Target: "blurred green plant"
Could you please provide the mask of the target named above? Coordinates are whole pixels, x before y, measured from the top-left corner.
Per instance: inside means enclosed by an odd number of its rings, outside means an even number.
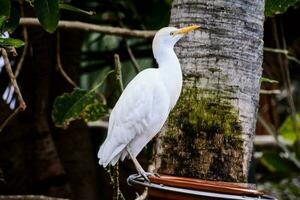
[[[286,12],[289,7],[294,5],[299,0],[266,0],[265,3],[265,16],[267,17],[271,17],[277,14],[281,14],[285,12]]]
[[[42,26],[45,30],[51,33],[55,31],[58,24],[59,18],[59,11],[58,0],[34,0],[33,2],[34,12]]]
[[[293,120],[291,116],[288,116],[281,126],[277,132],[269,125],[258,115],[258,119],[260,122],[269,133],[274,136],[275,140],[277,144],[282,150],[282,155],[278,152],[270,152],[268,151],[264,152],[262,157],[260,160],[263,165],[271,172],[278,172],[280,173],[285,172],[289,174],[300,170],[300,154],[298,146],[300,141],[298,135],[299,135],[298,131],[300,127],[300,119],[299,121],[300,114],[297,114],[296,121]]]
[[[299,198],[300,179],[299,175],[295,175],[295,176],[283,178],[281,181],[275,182],[276,181],[272,182],[269,181],[263,184],[258,184],[258,189],[262,191],[271,191],[270,195],[274,195],[275,196],[280,200],[298,200]]]
[[[102,96],[102,95],[97,93],[96,91],[103,83],[107,76],[114,71],[109,71],[103,79],[91,90],[87,90],[76,88],[70,93],[66,93],[60,96],[55,99],[52,111],[52,119],[54,123],[57,127],[67,128],[70,122],[78,119],[82,119],[87,122],[97,120],[109,113],[104,101],[97,97]]]
[[[265,77],[261,77],[260,80],[262,84],[263,82],[270,83],[275,83],[275,84],[279,83],[279,81],[271,79]]]
[[[292,87],[295,80],[291,78],[293,71],[290,66],[299,65],[300,63],[297,54],[292,51],[293,47],[286,45],[285,41],[288,39],[283,35],[279,36],[275,36],[286,31],[280,21],[289,14],[280,17],[271,19],[274,23],[272,27],[275,27],[280,20],[278,28],[278,29],[275,28],[273,34],[274,34],[273,39],[277,42],[282,42],[285,44],[281,47],[277,43],[274,48],[264,47],[264,52],[277,54],[274,60],[278,58],[283,59],[275,62],[280,75],[287,77],[280,80],[280,85],[277,87],[279,92],[278,95],[271,98],[273,105],[281,105],[281,120],[282,122],[279,128],[275,128],[272,123],[267,123],[262,117],[258,116],[258,120],[268,133],[274,137],[275,141],[275,146],[272,145],[261,147],[262,153],[260,156],[258,164],[256,165],[257,169],[263,171],[256,174],[258,178],[258,183],[259,189],[263,190],[272,195],[276,196],[278,199],[287,200],[299,199],[300,191],[299,171],[300,169],[300,113],[297,113],[296,103],[294,100],[298,98],[294,95],[297,93],[292,91]],[[295,8],[294,12],[299,11],[299,0],[265,0],[265,17],[272,17],[278,14],[284,14],[290,7],[290,11]],[[261,82],[276,83],[271,79],[262,78]],[[269,116],[273,122],[278,110],[277,108],[274,113]]]
[[[24,42],[22,40],[10,38],[0,38],[0,47],[13,47],[18,48],[24,45]]]
[[[56,30],[60,16],[60,9],[69,10],[69,11],[81,13],[91,15],[95,14],[94,12],[82,10],[71,5],[67,4],[62,0],[26,0],[25,2],[29,3],[29,5],[33,7],[35,14],[42,26],[47,32],[52,33]],[[19,24],[20,16],[20,6],[19,1],[13,0],[0,0],[0,33],[7,31],[11,33],[14,31]]]
[[[97,95],[93,90],[89,90],[91,91],[75,88],[72,93],[66,93],[56,98],[53,108],[52,113],[52,119],[56,126],[66,129],[71,121],[78,119],[83,119],[87,122],[96,120],[107,114],[107,109],[105,105],[97,99]]]
[[[296,114],[296,121],[292,119],[292,116],[288,116],[285,120],[281,125],[277,132],[259,116],[258,118],[261,123],[266,129],[270,134],[274,136],[276,143],[280,149],[274,149],[264,151],[259,161],[270,173],[266,173],[262,175],[261,179],[258,183],[258,188],[267,192],[268,193],[273,195],[282,200],[294,200],[298,199],[300,192],[300,180],[298,175],[300,168],[300,159],[299,142],[298,131],[300,127],[300,119],[299,121],[300,114]]]
[[[290,146],[293,146],[296,142],[299,137],[299,133],[298,132],[300,129],[300,114],[299,112],[296,116],[296,121],[294,122],[291,116],[288,116],[283,123],[279,129],[279,140],[283,141],[286,144]],[[299,156],[300,158],[300,155]]]

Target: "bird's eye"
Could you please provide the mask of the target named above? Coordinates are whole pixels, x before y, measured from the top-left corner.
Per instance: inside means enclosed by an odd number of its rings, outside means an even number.
[[[170,35],[173,36],[174,36],[174,32],[170,32]]]

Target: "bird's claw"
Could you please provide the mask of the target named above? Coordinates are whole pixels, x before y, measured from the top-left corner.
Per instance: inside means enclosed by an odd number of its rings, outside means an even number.
[[[162,177],[156,172],[154,172],[153,175],[159,178]]]
[[[160,178],[160,175],[158,173],[154,172],[155,173],[149,172],[141,172],[140,174],[146,181],[150,183],[151,182],[149,178],[147,177],[151,176],[154,176]]]
[[[149,173],[143,172],[141,172],[140,175],[149,183],[151,183],[150,179],[147,177],[150,176]]]

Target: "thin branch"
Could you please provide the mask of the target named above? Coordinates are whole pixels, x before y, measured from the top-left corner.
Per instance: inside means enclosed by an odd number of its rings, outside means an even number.
[[[15,77],[17,78],[20,72],[25,58],[27,53],[28,45],[28,37],[27,26],[26,28],[24,25],[23,30],[24,45],[23,50],[21,56],[16,68],[15,73]],[[21,0],[20,2],[20,6],[21,16],[24,16],[23,2]]]
[[[5,47],[6,51],[9,56],[16,57],[18,54],[15,48],[16,47],[12,47],[8,46],[10,47]]]
[[[146,187],[141,195],[138,195],[136,199],[134,200],[146,200],[147,199],[148,189],[147,187]]]
[[[258,114],[257,118],[258,120],[261,124],[266,130],[269,134],[273,136],[278,146],[286,153],[288,158],[300,169],[300,162],[297,158],[296,154],[292,152],[283,144],[278,140],[277,133],[271,126]]]
[[[277,49],[266,47],[264,47],[263,50],[267,52],[277,53],[284,54],[288,60],[294,61],[296,63],[300,65],[300,60],[295,57],[290,55],[289,51],[284,49]]]
[[[286,55],[287,59],[288,59],[295,62],[296,63],[300,65],[300,60],[295,57],[288,55]]]
[[[119,163],[118,163],[114,166],[110,166],[107,170],[108,173],[110,178],[110,181],[113,187],[113,200],[126,200],[121,191],[119,185]]]
[[[260,92],[260,94],[279,94],[282,92],[279,90],[267,90],[261,89]]]
[[[289,54],[288,50],[280,49],[265,47],[262,49],[267,52],[278,53],[285,54],[285,55]]]
[[[58,24],[58,27],[64,29],[75,29],[80,30],[97,32],[102,33],[119,36],[128,37],[149,38],[153,38],[156,32],[157,31],[149,31],[135,30],[131,30],[126,28],[122,28],[107,26],[97,25],[83,22],[75,21],[70,21],[60,20]],[[27,26],[41,26],[37,18],[21,18],[20,21],[20,25]]]
[[[0,133],[2,131],[4,127],[8,124],[8,122],[16,116],[16,113],[17,115],[20,111],[21,107],[19,107],[21,106],[17,107],[11,115],[9,115],[9,117],[5,119],[5,120],[0,126]]]
[[[76,83],[71,79],[65,71],[62,66],[60,54],[60,36],[58,31],[57,33],[57,37],[56,52],[57,66],[60,72],[67,81],[74,87],[78,87]]]
[[[139,73],[141,68],[136,59],[129,45],[127,40],[125,40],[126,48],[130,57],[131,60],[133,64],[134,68],[137,74],[138,73]]]
[[[293,123],[293,128],[297,136],[297,143],[300,144],[300,134],[298,126],[298,121],[296,109],[294,100],[293,96],[291,79],[290,76],[290,72],[288,66],[288,62],[284,62],[284,68],[286,75],[286,79],[287,83],[288,99],[290,106],[291,112],[291,116]],[[287,48],[286,41],[284,33],[282,20],[280,20],[280,30],[282,38],[283,48],[285,49]]]
[[[113,199],[116,200],[120,200],[118,199],[125,200],[124,196],[123,195],[123,194],[120,189],[119,178],[119,163],[115,163],[117,164],[113,167],[114,174],[113,172],[114,186],[113,184],[114,195]]]
[[[255,138],[254,139],[254,144],[257,146],[262,146],[264,147],[270,145],[274,146],[277,145],[277,144],[273,136],[271,135],[267,135],[259,134],[260,133],[256,134]]]
[[[26,106],[26,104],[23,98],[16,80],[15,74],[14,76],[7,53],[5,49],[3,48],[1,48],[2,57],[3,57],[6,70],[10,79],[12,85],[13,85],[19,101],[19,105],[17,109],[0,125],[0,132],[1,132],[8,122],[20,111],[21,111],[25,110]]]
[[[125,200],[125,199],[120,189],[119,178],[119,164],[118,161],[114,167],[112,167],[112,173],[109,173],[113,187],[113,200],[117,200],[122,199],[120,200]],[[115,75],[117,83],[121,92],[123,92],[124,89],[122,79],[122,72],[121,68],[122,68],[118,53],[114,55],[115,69]]]
[[[289,112],[291,116],[293,129],[297,136],[297,142],[299,146],[300,144],[300,139],[299,141],[300,136],[297,125],[297,121],[295,105],[294,103],[292,89],[291,84],[290,73],[288,67],[288,61],[287,57],[288,53],[287,51],[284,51],[285,58],[283,58],[279,53],[278,58],[278,60],[280,68],[280,70],[283,76],[283,80],[284,88],[286,88],[287,92],[287,99],[289,107]],[[281,48],[281,41],[282,43],[282,47],[283,49],[287,49],[286,47],[286,43],[284,35],[283,26],[282,22],[281,24],[280,22],[280,27],[281,39],[279,39],[279,37],[276,19],[272,17],[272,22],[273,32],[276,48]]]
[[[117,54],[114,55],[115,69],[115,74],[117,82],[119,86],[120,91],[122,92],[124,89],[124,88],[122,80],[122,74],[121,67],[122,69],[121,63],[119,57],[119,55]]]
[[[119,178],[118,180],[119,174],[119,163],[115,163],[117,164],[113,167],[113,173],[112,177],[113,181],[113,200],[119,200]]]
[[[8,58],[8,56],[6,51],[3,47],[1,50],[1,51],[4,61],[6,70],[10,79],[11,83],[14,87],[19,101],[19,105],[21,108],[21,110],[25,110],[26,106],[25,102],[23,98],[18,85],[16,79],[15,75],[13,73],[10,62]]]
[[[100,120],[95,121],[89,122],[87,123],[88,127],[94,127],[108,129],[108,121]]]

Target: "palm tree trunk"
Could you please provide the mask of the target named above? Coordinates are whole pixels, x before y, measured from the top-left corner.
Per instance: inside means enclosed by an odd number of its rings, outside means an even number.
[[[174,0],[171,12],[171,26],[181,27],[193,24],[201,25],[203,29],[190,34],[177,44],[176,50],[183,71],[184,81],[183,88],[180,99],[169,117],[167,124],[158,138],[154,163],[159,173],[190,177],[237,182],[242,181],[247,181],[250,161],[252,156],[253,140],[255,133],[256,118],[259,96],[262,59],[264,10],[264,0],[217,0],[213,1],[201,0],[188,0],[184,1]]]

